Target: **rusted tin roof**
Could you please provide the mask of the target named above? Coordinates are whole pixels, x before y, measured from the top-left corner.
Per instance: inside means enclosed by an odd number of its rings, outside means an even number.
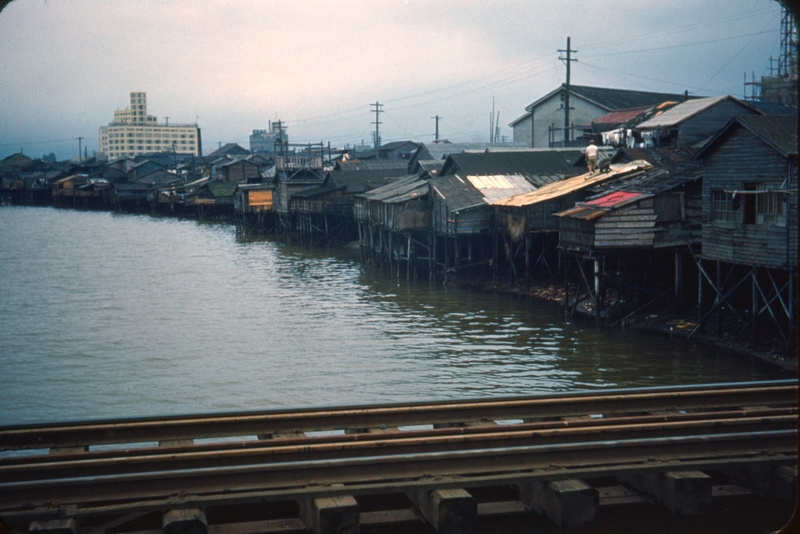
[[[567,217],[585,220],[593,220],[601,217],[606,213],[634,202],[655,196],[655,195],[638,192],[615,191],[589,201],[582,202],[573,207],[554,214],[556,217]]]
[[[611,165],[609,172],[592,174],[588,173],[545,185],[534,191],[502,200],[494,201],[492,205],[519,207],[524,207],[554,199],[595,185],[626,176],[635,176],[642,173],[653,165],[643,160],[636,160],[622,165]]]
[[[606,124],[613,125],[625,123],[640,115],[654,106],[643,106],[634,108],[614,110],[592,121],[593,124]]]
[[[584,205],[602,208],[613,208],[627,203],[643,196],[645,193],[620,191],[616,191],[592,200],[584,202]]]

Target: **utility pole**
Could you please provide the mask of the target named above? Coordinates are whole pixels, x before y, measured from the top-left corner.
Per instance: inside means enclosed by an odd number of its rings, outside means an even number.
[[[439,120],[443,117],[440,117],[437,115],[433,117],[431,117],[435,119],[435,138],[434,142],[437,143],[439,142]]]
[[[493,96],[492,105],[492,111],[490,117],[490,133],[489,142],[494,144],[495,122],[495,100]]]
[[[381,123],[379,120],[379,115],[382,111],[383,106],[377,102],[369,105],[375,107],[374,111],[376,118],[374,123],[375,125],[375,156],[376,160],[379,159],[379,149],[380,143],[379,130],[379,126]]]
[[[566,50],[558,50],[559,53],[566,53],[566,57],[559,57],[559,59],[566,62],[566,79],[564,99],[564,146],[566,147],[571,138],[570,129],[570,72],[571,62],[578,60],[575,58],[571,58],[571,53],[577,53],[577,50],[571,50],[570,43],[570,37],[567,37],[567,46]]]
[[[78,154],[79,158],[78,161],[81,162],[82,160],[82,150],[81,146],[83,137],[78,137],[79,145],[79,150]]]

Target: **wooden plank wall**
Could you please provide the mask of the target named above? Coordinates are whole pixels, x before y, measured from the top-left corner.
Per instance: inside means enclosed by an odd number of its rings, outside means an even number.
[[[652,247],[655,238],[656,214],[654,210],[654,198],[649,198],[610,212],[595,222],[594,227],[594,249],[608,248]]]
[[[738,115],[752,114],[757,113],[730,99],[727,99],[708,109],[696,115],[685,120],[679,127],[679,137],[678,142],[680,147],[688,147],[711,136],[720,130],[734,117]]]
[[[704,163],[702,221],[703,258],[741,264],[777,268],[788,268],[797,265],[797,193],[788,194],[786,226],[771,224],[747,224],[729,221],[714,221],[712,210],[712,190],[742,190],[745,183],[783,183],[787,176],[791,177],[792,189],[797,190],[796,171],[793,159],[785,157],[741,126],[719,140],[716,149],[708,153]]]

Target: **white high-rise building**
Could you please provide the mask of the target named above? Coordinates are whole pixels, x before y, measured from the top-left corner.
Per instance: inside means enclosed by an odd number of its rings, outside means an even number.
[[[168,120],[163,124],[158,124],[156,116],[147,115],[146,92],[130,92],[130,108],[114,111],[113,121],[99,129],[99,150],[110,159],[127,156],[133,156],[157,152],[167,152],[179,154],[191,154],[200,156],[202,152],[200,129],[196,124],[169,124]]]

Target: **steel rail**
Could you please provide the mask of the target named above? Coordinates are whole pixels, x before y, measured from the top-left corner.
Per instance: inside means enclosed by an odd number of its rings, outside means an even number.
[[[75,477],[62,479],[7,482],[0,483],[0,509],[10,510],[56,502],[82,504],[228,492],[232,493],[258,490],[307,487],[338,484],[355,484],[411,481],[433,476],[466,477],[504,473],[518,473],[534,469],[604,466],[661,460],[665,462],[794,454],[797,444],[797,430],[776,431],[601,441],[397,455],[384,456],[284,462],[111,475]]]
[[[509,419],[539,419],[596,414],[616,414],[678,409],[689,411],[693,410],[761,405],[797,405],[797,380],[775,381],[710,385],[612,390],[601,393],[591,392],[452,402],[419,403],[260,412],[96,421],[35,425],[20,425],[0,427],[0,450],[79,447],[94,445],[253,435],[268,435],[278,433],[339,429],[361,429],[384,425],[392,427],[419,424],[487,421]]]
[[[74,455],[33,457],[28,460],[0,466],[0,481],[8,482],[93,476],[180,469],[191,469],[284,462],[411,454],[435,452],[598,441],[703,435],[789,430],[798,428],[796,414],[768,416],[760,414],[748,416],[664,421],[641,423],[618,418],[614,421],[601,421],[590,425],[519,429],[512,427],[495,427],[492,432],[460,433],[443,433],[439,435],[363,435],[356,441],[342,435],[343,441],[329,440],[314,442],[294,443],[290,440],[264,443],[256,447],[194,451],[185,448],[178,452],[168,449],[150,449],[149,454],[129,455],[123,450],[117,457],[87,458],[81,454]]]
[[[50,464],[75,461],[77,455],[80,460],[93,460],[127,458],[165,454],[172,456],[189,453],[241,451],[279,446],[293,446],[316,445],[327,443],[338,443],[344,446],[348,443],[370,440],[392,440],[397,439],[489,434],[510,431],[518,432],[568,428],[581,428],[617,425],[641,425],[655,423],[701,421],[758,417],[765,421],[771,421],[778,416],[797,415],[797,407],[784,407],[778,408],[755,407],[746,409],[720,410],[697,412],[668,412],[646,415],[633,415],[597,418],[591,417],[573,418],[500,425],[493,423],[481,423],[474,425],[411,430],[381,429],[359,433],[314,436],[310,437],[303,435],[273,439],[233,441],[229,440],[193,443],[171,444],[167,447],[151,447],[117,448],[109,450],[82,450],[46,455],[25,455],[0,458],[0,466],[46,463]]]

